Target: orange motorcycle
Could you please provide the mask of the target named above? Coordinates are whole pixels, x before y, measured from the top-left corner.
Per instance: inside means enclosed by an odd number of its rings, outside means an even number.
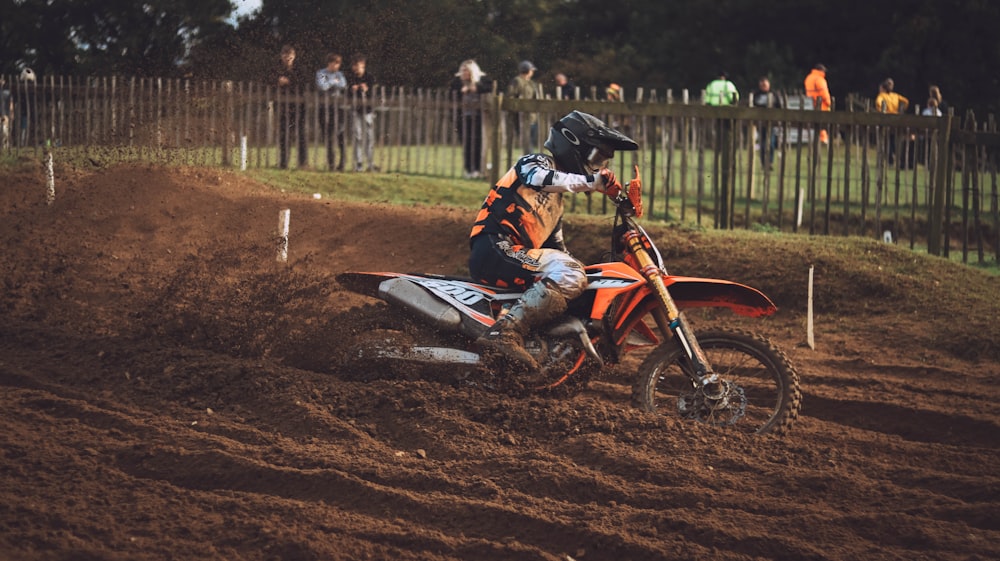
[[[637,166],[634,179],[612,201],[616,207],[611,261],[587,266],[588,289],[570,303],[564,314],[526,336],[525,346],[540,366],[539,371],[509,381],[502,374],[488,371],[475,351],[474,341],[520,297],[520,292],[481,284],[468,279],[441,275],[386,272],[350,272],[339,275],[337,280],[348,289],[383,300],[382,327],[360,340],[348,355],[350,360],[370,373],[372,364],[429,365],[437,372],[454,371],[456,380],[485,387],[529,389],[547,391],[579,386],[620,364],[629,353],[648,350],[632,382],[631,400],[640,409],[758,434],[783,434],[793,425],[802,404],[798,375],[786,356],[765,338],[742,330],[710,330],[694,333],[682,310],[699,307],[727,308],[739,315],[757,317],[773,314],[777,308],[767,296],[752,287],[725,280],[670,275],[653,241],[637,220],[642,214],[641,182]]]

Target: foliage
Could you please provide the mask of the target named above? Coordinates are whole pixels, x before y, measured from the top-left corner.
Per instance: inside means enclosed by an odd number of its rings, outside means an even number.
[[[433,88],[447,84],[463,59],[476,58],[491,79],[503,85],[514,75],[518,60],[530,59],[541,69],[535,78],[550,86],[555,72],[567,72],[585,92],[615,80],[631,92],[637,87],[691,91],[696,96],[717,70],[725,68],[741,91],[747,94],[760,75],[769,75],[777,89],[801,89],[803,77],[817,61],[828,65],[831,90],[841,109],[849,92],[874,97],[878,81],[892,75],[897,89],[917,105],[925,104],[928,84],[939,84],[952,108],[974,109],[981,114],[1000,110],[997,95],[1000,77],[985,70],[1000,65],[1000,42],[987,40],[1000,16],[1000,3],[977,0],[887,0],[883,1],[761,0],[624,0],[613,3],[591,0],[264,0],[260,13],[233,28],[226,23],[231,7],[227,0],[53,0],[31,2],[0,0],[0,72],[10,74],[27,65],[42,73],[128,73],[142,75],[190,74],[209,78],[258,79],[284,42],[297,46],[302,66],[319,68],[327,51],[368,53],[371,73],[383,84]]]
[[[127,0],[49,0],[45,2],[16,2],[5,7],[4,16],[0,18],[0,58],[5,73],[15,72],[20,67],[30,66],[39,74],[101,74],[120,73],[142,76],[164,76],[173,74],[191,50],[197,48],[202,40],[224,32],[228,26],[224,21],[232,9],[228,0],[149,0],[142,2]],[[8,5],[13,0],[1,0]]]
[[[773,234],[782,232],[779,228],[769,223],[765,224],[757,223],[752,224],[750,229],[754,232],[759,233],[769,233]]]

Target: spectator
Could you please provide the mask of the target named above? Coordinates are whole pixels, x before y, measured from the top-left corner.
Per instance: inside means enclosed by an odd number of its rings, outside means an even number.
[[[328,169],[340,171],[344,169],[345,150],[344,135],[344,125],[345,115],[342,108],[343,94],[347,86],[346,78],[340,69],[342,64],[342,56],[336,53],[329,53],[327,57],[327,65],[316,72],[316,84],[319,91],[327,94],[324,99],[325,103],[320,109],[320,117],[323,124],[327,158]],[[339,163],[335,165],[335,160],[333,146],[335,137],[339,153]]]
[[[875,101],[876,111],[888,114],[904,114],[909,104],[908,99],[894,91],[894,82],[892,78],[886,78],[879,86],[879,93]],[[888,162],[891,166],[895,162],[896,148],[896,133],[893,127],[887,127],[888,157]]]
[[[305,125],[305,105],[303,96],[303,87],[306,82],[305,76],[295,64],[296,56],[296,50],[291,45],[285,45],[281,48],[279,60],[272,73],[271,83],[277,87],[278,97],[277,101],[279,114],[279,167],[287,170],[289,163],[289,134],[294,127],[297,140],[298,168],[307,168],[307,155]]]
[[[37,119],[34,103],[34,98],[37,94],[36,85],[36,76],[31,68],[24,68],[20,74],[15,104],[17,109],[19,123],[18,128],[18,146],[28,146],[32,141],[35,132],[34,125]]]
[[[511,80],[507,88],[507,97],[523,99],[534,99],[538,97],[537,85],[532,78],[537,69],[528,59],[520,62],[518,68],[519,74]],[[533,112],[515,114],[513,125],[514,132],[521,140],[524,152],[529,153],[536,149],[538,141],[538,134],[537,115]]]
[[[574,83],[568,79],[568,77],[563,73],[557,73],[555,76],[556,89],[557,97],[560,99],[576,99],[576,88]]]
[[[493,365],[504,362],[518,371],[538,369],[535,359],[524,347],[524,337],[532,327],[541,325],[564,311],[569,301],[583,293],[587,286],[587,278],[582,264],[568,253],[563,239],[562,220],[566,194],[596,191],[614,196],[623,188],[608,165],[616,150],[637,150],[638,146],[634,141],[589,114],[573,111],[552,125],[545,147],[552,154],[530,153],[522,156],[491,190],[476,217],[470,236],[469,271],[476,281],[498,287],[527,289],[509,311],[477,340],[484,362]]]
[[[705,104],[713,106],[723,106],[736,105],[739,100],[739,93],[735,85],[729,80],[726,71],[721,71],[718,75],[718,77],[707,85],[705,91]]]
[[[751,99],[754,107],[775,108],[783,108],[783,103],[781,97],[774,93],[771,89],[771,85],[769,79],[765,76],[759,78],[757,89],[752,92]],[[762,142],[760,152],[761,162],[769,170],[773,167],[774,154],[778,146],[778,133],[776,129],[772,128],[769,135],[769,142],[766,143]]]
[[[753,91],[751,95],[754,107],[777,108],[783,108],[783,102],[779,95],[772,91],[769,79],[765,76],[759,78],[757,89]]]
[[[0,150],[5,150],[10,148],[10,126],[13,113],[13,105],[11,93],[6,87],[6,82],[4,76],[0,74]]]
[[[920,131],[917,137],[916,153],[917,163],[926,165],[928,145],[928,137],[925,131]],[[921,110],[921,115],[926,116],[941,117],[943,114],[939,107],[939,98],[932,96],[928,98],[926,106]]]
[[[378,167],[374,163],[374,127],[375,115],[371,99],[374,94],[374,80],[367,70],[367,58],[363,55],[357,54],[352,57],[351,70],[347,77],[348,93],[352,101],[354,112],[352,118],[355,159],[355,171],[377,171]]]
[[[921,114],[924,116],[935,116],[939,117],[943,115],[943,114],[939,107],[939,100],[935,97],[930,97],[927,101],[926,107],[922,110]]]
[[[627,136],[631,136],[631,118],[628,116],[624,116],[614,113],[609,116],[609,121],[608,125],[612,128],[620,131]],[[605,101],[616,103],[623,101],[623,87],[616,83],[610,83],[605,90]]]
[[[619,84],[615,83],[610,83],[605,92],[605,96],[607,101],[618,102],[622,100],[622,88]]]
[[[942,115],[946,114],[948,110],[948,105],[943,99],[943,97],[939,87],[936,85],[929,85],[929,97],[935,99],[937,102],[937,107]]]
[[[474,60],[470,59],[462,62],[452,82],[451,88],[460,104],[458,126],[459,134],[463,143],[463,154],[464,178],[481,178],[482,145],[483,141],[481,95],[489,92],[491,87],[484,79],[485,74]]]
[[[813,101],[813,108],[823,111],[832,111],[832,99],[826,77],[827,69],[824,64],[818,63],[813,68],[804,81],[805,95]],[[829,144],[829,137],[827,129],[820,129],[820,141],[824,144]]]
[[[728,80],[727,72],[723,70],[719,72],[717,78],[708,84],[704,91],[704,104],[712,106],[731,106],[736,104],[739,99],[739,92],[733,83]],[[715,124],[714,141],[716,144],[716,149],[721,149],[721,145],[724,141],[724,137],[731,132],[731,121],[727,119],[717,119]]]
[[[899,94],[894,91],[894,82],[892,78],[886,78],[879,86],[880,91],[876,99],[876,111],[889,114],[901,114],[905,113],[909,105],[909,100],[905,97]]]

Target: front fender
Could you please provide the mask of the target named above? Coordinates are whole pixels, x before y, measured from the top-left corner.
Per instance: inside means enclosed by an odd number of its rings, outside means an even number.
[[[701,307],[725,307],[731,309],[736,314],[749,317],[758,317],[773,314],[777,309],[776,305],[765,295],[757,289],[730,281],[715,279],[671,276],[665,275],[663,280],[676,304],[681,309]]]

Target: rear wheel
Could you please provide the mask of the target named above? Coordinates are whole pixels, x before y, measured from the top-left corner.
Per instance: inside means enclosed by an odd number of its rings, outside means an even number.
[[[695,335],[715,373],[721,378],[721,385],[709,388],[699,387],[692,381],[692,366],[683,350],[672,340],[655,349],[640,366],[633,390],[633,400],[636,406],[646,411],[673,414],[718,426],[731,426],[748,433],[781,435],[786,432],[797,418],[801,403],[798,375],[785,355],[764,338],[743,331],[707,331]]]

